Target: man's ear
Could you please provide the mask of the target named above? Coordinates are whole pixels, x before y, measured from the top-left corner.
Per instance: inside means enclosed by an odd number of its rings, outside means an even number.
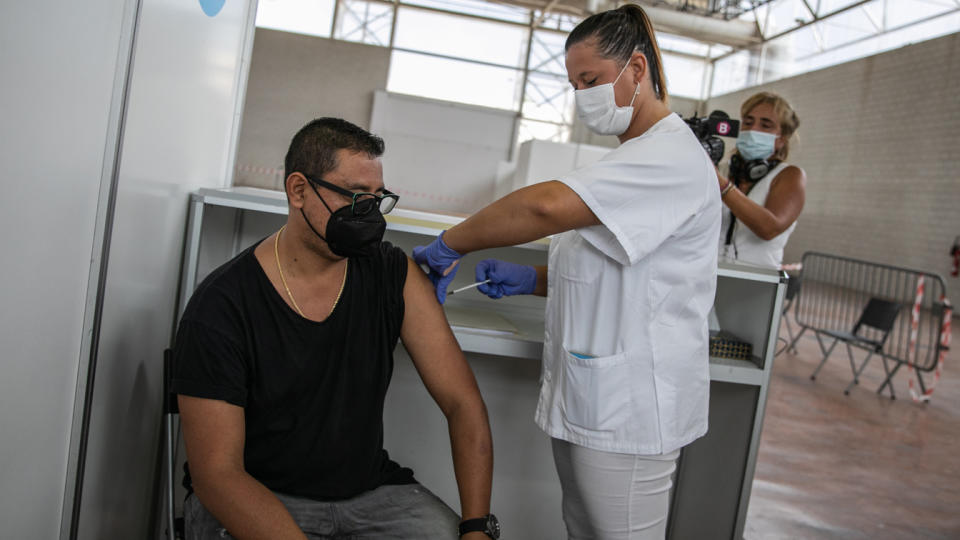
[[[309,188],[307,179],[299,172],[292,172],[285,180],[285,189],[289,203],[293,207],[298,209],[303,207],[305,203],[306,191]]]

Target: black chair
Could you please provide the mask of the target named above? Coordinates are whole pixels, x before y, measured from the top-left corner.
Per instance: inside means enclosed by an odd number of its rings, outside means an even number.
[[[815,332],[824,358],[810,377],[814,381],[838,342],[844,341],[847,349],[849,362],[854,376],[853,380],[844,391],[847,396],[853,385],[858,384],[860,375],[874,354],[882,355],[882,349],[901,309],[900,304],[872,296],[868,302],[851,332],[823,330]],[[855,364],[852,351],[852,346],[864,349],[869,353],[858,368]],[[834,339],[829,348],[825,347],[820,337],[823,333]],[[875,330],[871,338],[860,334],[866,327]],[[893,397],[893,389],[891,384],[891,397]]]
[[[163,398],[164,446],[162,450],[165,456],[165,462],[164,471],[166,483],[166,495],[165,499],[166,513],[166,537],[170,540],[179,540],[185,538],[183,517],[176,517],[174,501],[175,485],[175,466],[177,457],[179,426],[179,408],[176,394],[172,394],[170,390],[173,373],[173,351],[167,348],[164,352],[163,375]]]

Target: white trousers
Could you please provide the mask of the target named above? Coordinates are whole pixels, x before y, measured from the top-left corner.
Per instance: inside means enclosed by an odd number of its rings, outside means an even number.
[[[665,536],[672,481],[679,450],[664,455],[646,456],[607,452],[590,449],[554,438],[552,443],[555,462],[562,488],[562,514],[570,540],[662,540]]]

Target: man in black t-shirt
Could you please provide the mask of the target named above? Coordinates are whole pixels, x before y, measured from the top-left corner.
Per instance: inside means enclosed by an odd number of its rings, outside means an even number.
[[[390,211],[398,198],[384,188],[381,160],[384,141],[341,119],[322,118],[309,123],[294,136],[284,163],[289,213],[286,225],[211,273],[195,291],[181,319],[176,341],[173,391],[178,394],[189,469],[185,482],[192,491],[185,504],[187,538],[336,538],[458,538],[458,515],[413,479],[413,472],[391,461],[383,447],[383,406],[393,367],[393,349],[401,339],[428,390],[447,418],[464,522],[464,539],[477,540],[498,536],[489,509],[492,468],[492,444],[485,408],[472,373],[448,326],[427,276],[397,248],[381,241],[385,226],[383,214]]]

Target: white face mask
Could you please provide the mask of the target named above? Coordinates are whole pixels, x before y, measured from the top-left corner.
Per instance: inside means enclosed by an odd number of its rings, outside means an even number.
[[[621,135],[627,130],[633,115],[633,104],[640,89],[639,82],[630,105],[621,107],[616,105],[614,87],[627,66],[629,61],[623,68],[613,83],[608,83],[581,90],[575,90],[575,97],[576,107],[579,119],[589,128],[596,133],[602,135]]]

